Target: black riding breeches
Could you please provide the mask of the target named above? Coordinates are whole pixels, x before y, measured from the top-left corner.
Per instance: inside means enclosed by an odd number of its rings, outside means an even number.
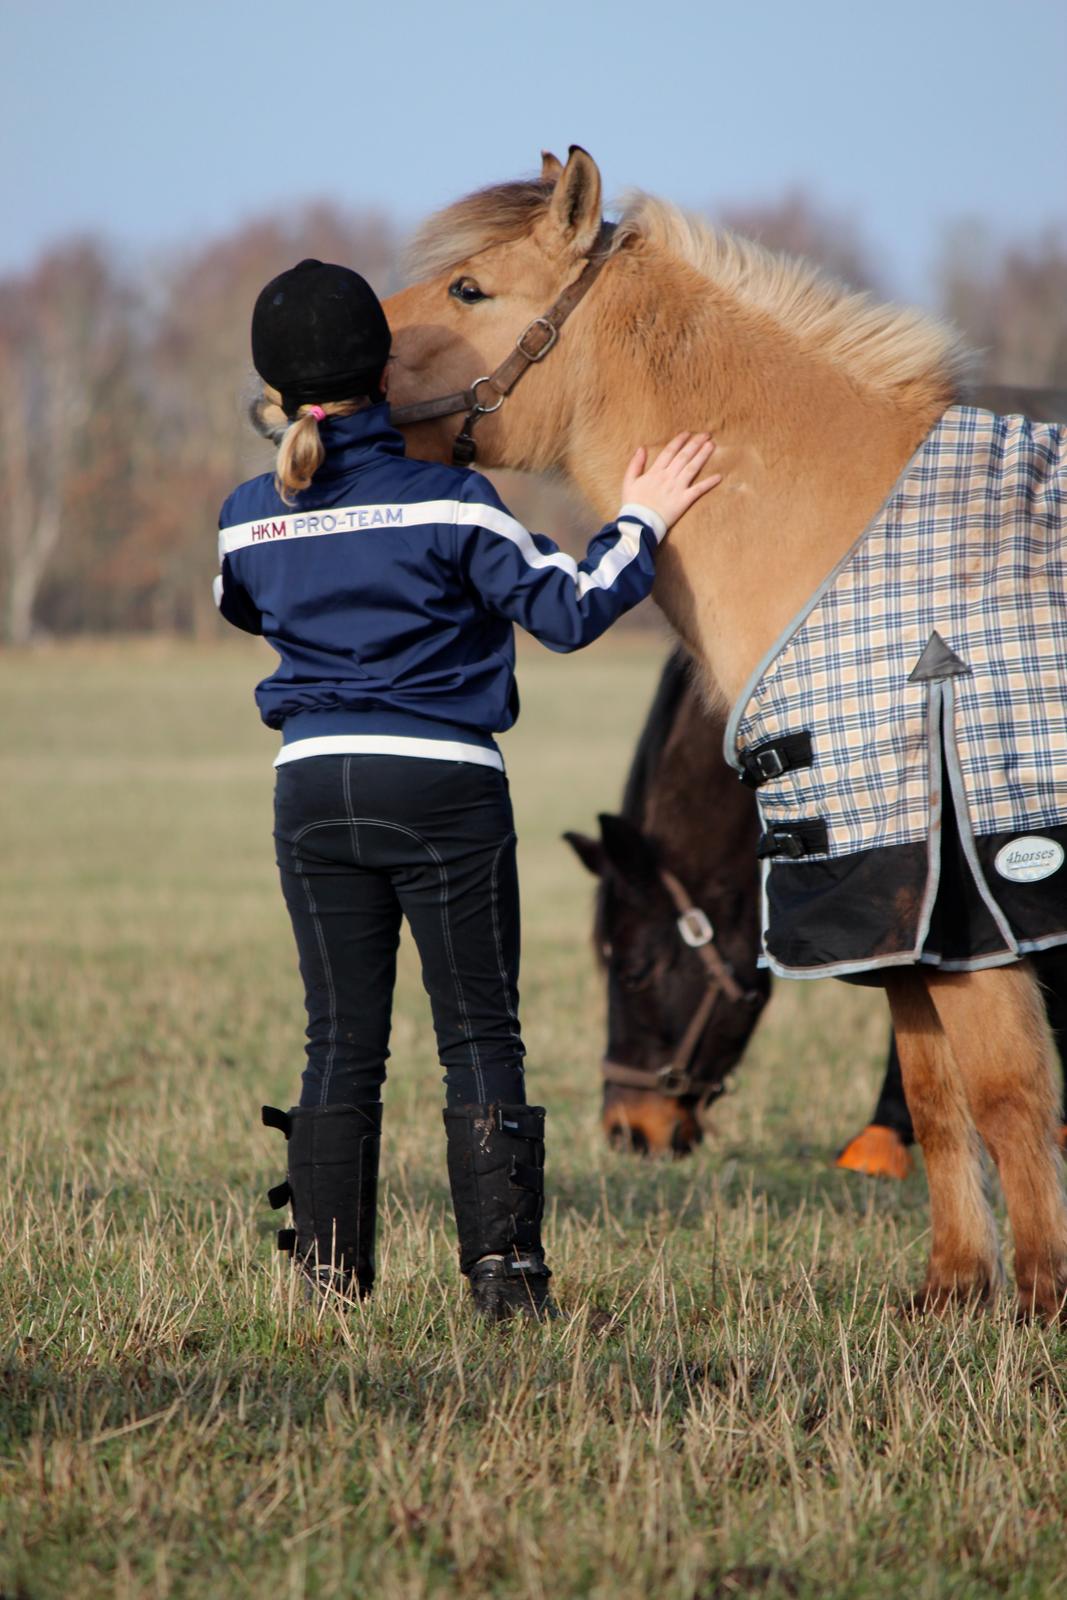
[[[401,918],[407,919],[416,943],[431,1004],[448,1105],[524,1102],[523,1055],[518,1015],[519,907],[513,819],[506,777],[496,768],[455,761],[372,754],[317,756],[285,763],[276,770],[275,836],[282,886],[295,933],[307,1008],[307,1055],[300,1106],[377,1101],[385,1075]]]

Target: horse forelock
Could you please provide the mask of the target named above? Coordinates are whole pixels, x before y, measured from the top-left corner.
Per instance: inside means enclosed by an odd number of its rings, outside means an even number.
[[[548,208],[554,185],[536,180],[519,180],[484,188],[464,197],[431,217],[416,233],[405,253],[404,266],[408,282],[429,279],[456,267],[491,246],[511,242],[529,233]]]
[[[953,329],[921,311],[880,302],[868,293],[853,290],[811,262],[769,249],[758,242],[713,225],[673,204],[633,190],[625,198],[611,246],[614,253],[644,242],[687,264],[740,303],[765,314],[802,343],[849,372],[856,381],[872,387],[890,388],[937,374],[953,385],[966,376],[973,358]]]

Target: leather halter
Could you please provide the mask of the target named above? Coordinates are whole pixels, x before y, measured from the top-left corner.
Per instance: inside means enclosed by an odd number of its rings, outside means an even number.
[[[696,907],[678,878],[666,869],[660,869],[660,879],[678,911],[677,928],[684,943],[696,952],[705,970],[708,986],[673,1053],[671,1061],[659,1068],[629,1066],[604,1058],[601,1069],[603,1081],[609,1085],[655,1091],[672,1098],[697,1097],[703,1107],[721,1091],[721,1084],[711,1085],[695,1077],[692,1070],[693,1059],[721,993],[734,1002],[752,1002],[757,993],[742,987],[715,945],[713,928],[704,911]]]
[[[496,412],[530,367],[541,361],[556,344],[561,327],[590,289],[608,260],[608,247],[615,228],[615,224],[603,222],[592,252],[579,275],[558,297],[544,314],[533,319],[519,335],[512,350],[493,372],[475,379],[467,389],[430,400],[392,408],[390,421],[398,427],[466,412],[462,428],[453,443],[453,463],[460,466],[470,465],[477,455],[473,429],[480,417]],[[496,399],[487,405],[479,399],[479,391],[484,384]]]

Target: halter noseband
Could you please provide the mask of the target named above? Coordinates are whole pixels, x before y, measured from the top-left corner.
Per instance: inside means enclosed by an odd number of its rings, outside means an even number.
[[[477,451],[472,429],[480,417],[496,412],[529,368],[542,360],[556,344],[562,326],[592,286],[608,260],[608,247],[616,225],[603,222],[592,253],[578,277],[564,290],[544,314],[533,319],[519,335],[512,350],[493,372],[475,379],[467,389],[431,400],[392,408],[391,419],[394,425],[403,426],[465,412],[463,425],[453,444],[452,458],[455,465],[468,466],[474,461]],[[479,399],[479,390],[486,384],[496,400],[487,404]]]
[[[750,1003],[758,997],[757,992],[743,988],[715,945],[713,928],[704,911],[696,906],[678,878],[666,869],[660,869],[660,878],[678,913],[676,925],[683,942],[696,952],[705,970],[707,988],[673,1053],[671,1061],[659,1068],[632,1067],[604,1058],[601,1068],[603,1082],[608,1085],[653,1090],[672,1098],[696,1096],[703,1107],[721,1091],[721,1085],[712,1085],[696,1077],[693,1071],[693,1061],[720,994],[725,994],[731,1001]]]

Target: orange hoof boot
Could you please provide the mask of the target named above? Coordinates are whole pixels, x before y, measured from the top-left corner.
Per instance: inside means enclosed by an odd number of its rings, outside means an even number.
[[[891,1128],[872,1123],[849,1142],[838,1156],[835,1163],[837,1167],[871,1176],[880,1176],[901,1180],[907,1177],[912,1168],[912,1159],[909,1151],[900,1135]]]

